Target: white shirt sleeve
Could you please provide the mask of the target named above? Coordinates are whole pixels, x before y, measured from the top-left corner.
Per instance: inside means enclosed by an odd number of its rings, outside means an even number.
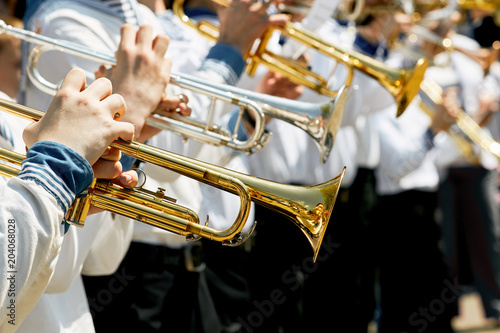
[[[54,271],[58,254],[60,250],[66,225],[63,221],[64,216],[77,195],[89,186],[93,175],[91,167],[82,157],[72,150],[58,143],[45,141],[34,144],[29,150],[18,175],[8,180],[1,178],[0,191],[0,241],[1,247],[0,264],[1,269],[0,298],[0,332],[13,332],[33,308],[45,290]]]
[[[0,280],[0,298],[1,302],[0,319],[0,332],[13,332],[34,306],[43,293],[47,285],[55,266],[55,261],[63,239],[63,227],[61,223],[64,213],[55,198],[34,181],[12,178],[7,182],[3,181],[1,192],[0,213],[0,242],[2,250],[0,257]]]

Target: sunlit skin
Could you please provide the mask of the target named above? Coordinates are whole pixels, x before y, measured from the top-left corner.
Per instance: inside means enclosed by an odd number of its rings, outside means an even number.
[[[20,67],[21,57],[21,39],[7,37],[0,49],[0,90],[6,94],[12,99],[16,99],[17,97],[18,88],[21,75]]]

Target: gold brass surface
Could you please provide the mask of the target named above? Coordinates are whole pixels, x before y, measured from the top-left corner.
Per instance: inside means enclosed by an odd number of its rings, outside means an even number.
[[[281,213],[294,223],[303,233],[312,247],[315,260],[322,242],[346,168],[336,177],[321,184],[310,186],[300,186],[283,184],[251,176],[190,158],[137,142],[114,141],[110,146],[119,149],[124,153],[148,163],[154,164],[182,175],[231,193],[239,195],[241,206],[237,219],[229,229],[220,231],[201,225],[196,214],[188,209],[174,204],[166,200],[159,200],[157,195],[150,196],[148,193],[125,188],[102,180],[95,180],[89,188],[87,197],[75,201],[70,211],[68,222],[83,226],[89,207],[94,206],[170,231],[183,235],[191,239],[202,237],[221,242],[225,245],[238,245],[247,238],[240,234],[247,222],[251,201]],[[0,98],[0,110],[34,121],[38,120],[43,116],[43,112]],[[18,167],[0,168],[0,173],[8,177],[16,176],[24,156],[7,150],[3,149],[0,152],[0,159],[13,164]]]
[[[392,68],[379,61],[355,51],[343,49],[333,45],[313,33],[305,30],[290,21],[283,27],[276,27],[268,30],[253,51],[246,55],[247,63],[247,73],[253,75],[258,64],[264,65],[294,82],[305,86],[327,96],[336,96],[338,92],[328,88],[328,81],[320,75],[289,59],[277,55],[266,49],[270,37],[274,30],[280,31],[283,35],[295,40],[302,44],[336,60],[346,66],[348,70],[348,75],[344,86],[349,87],[352,81],[354,69],[361,71],[377,81],[393,95],[397,104],[397,116],[401,115],[419,91],[419,87],[429,63],[427,59],[422,58],[417,61],[415,68],[399,69]],[[183,7],[185,0],[174,0],[173,5],[173,11],[184,23],[195,29],[202,35],[215,42],[218,37],[218,27],[209,22],[203,21],[197,22],[189,18],[184,12]],[[224,6],[228,5],[227,0],[212,0],[217,3]]]

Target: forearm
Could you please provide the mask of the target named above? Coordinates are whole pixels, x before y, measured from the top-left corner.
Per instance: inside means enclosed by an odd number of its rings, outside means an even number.
[[[1,307],[0,324],[1,331],[9,332],[14,330],[32,309],[45,290],[53,271],[67,225],[62,223],[64,216],[77,194],[81,192],[81,185],[87,187],[92,178],[92,170],[83,158],[62,145],[52,146],[51,152],[55,154],[55,149],[60,149],[61,153],[57,159],[49,157],[47,149],[39,144],[31,148],[18,176],[7,181],[1,193],[0,210],[0,244],[3,244],[0,259],[0,267],[4,267],[0,274],[2,281],[0,292]]]

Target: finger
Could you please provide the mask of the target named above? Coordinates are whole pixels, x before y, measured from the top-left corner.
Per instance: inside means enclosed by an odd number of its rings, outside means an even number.
[[[182,116],[186,116],[184,117],[190,116],[192,111],[190,107],[183,103],[180,103],[178,109],[175,110]]]
[[[101,179],[113,179],[119,176],[122,171],[122,164],[118,161],[111,161],[100,159],[94,163],[92,167],[94,171],[94,177]]]
[[[163,34],[159,34],[153,41],[153,49],[157,56],[162,57],[164,56],[168,48],[169,43],[170,41],[169,37]]]
[[[153,35],[153,31],[152,26],[148,25],[141,25],[136,35],[136,45],[144,51],[150,50],[152,47]]]
[[[126,104],[124,99],[121,95],[117,94],[113,94],[106,98],[102,101],[104,107],[110,110],[110,115],[112,116],[114,120],[118,121],[122,119],[126,112]]]
[[[182,104],[187,105],[188,101],[188,97],[187,96],[183,94],[179,94],[178,96],[170,96],[162,99],[157,107],[161,110],[170,111],[177,109],[181,103]]]
[[[84,93],[89,94],[93,96],[95,96],[101,101],[108,97],[112,94],[112,85],[110,80],[106,78],[102,77],[96,80],[90,84],[88,88],[84,91]]]
[[[114,134],[115,134],[113,139],[120,138],[123,140],[128,141],[133,141],[134,139],[135,126],[133,124],[126,122],[115,122],[115,129]]]
[[[119,47],[119,49],[127,49],[131,47],[135,44],[135,27],[132,25],[127,23],[123,25],[122,26],[120,32],[121,33],[121,37]]]
[[[288,15],[284,14],[274,14],[269,16],[269,24],[272,26],[280,26],[282,27],[286,25],[286,24],[290,19],[290,17]]]
[[[98,208],[94,206],[90,206],[87,214],[89,216],[95,214],[100,213],[104,211],[104,209]]]
[[[94,73],[96,79],[107,76],[106,75],[106,69],[105,65],[100,65],[99,67]]]
[[[105,151],[101,156],[100,159],[111,161],[118,161],[120,160],[122,155],[121,150],[112,147],[108,147]]]
[[[86,79],[85,74],[83,70],[78,68],[72,68],[68,73],[62,83],[59,89],[60,90],[81,91],[85,90],[86,86]]]
[[[188,96],[187,96],[183,94],[179,94],[178,97],[180,101],[181,102],[187,105],[188,104],[189,100]]]
[[[36,141],[36,136],[37,128],[39,125],[38,121],[37,123],[32,123],[25,127],[24,131],[23,132],[23,141],[24,141],[27,148],[31,147]]]
[[[133,170],[129,170],[129,171],[122,172],[118,177],[115,182],[117,182],[123,186],[132,188],[137,186],[139,179],[137,172]]]

